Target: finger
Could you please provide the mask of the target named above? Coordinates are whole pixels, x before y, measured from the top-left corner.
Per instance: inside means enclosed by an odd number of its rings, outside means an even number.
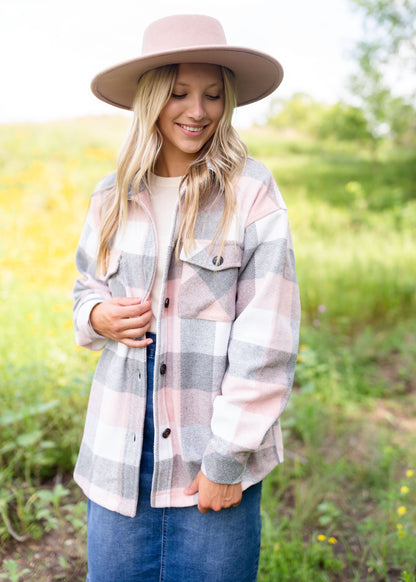
[[[199,504],[198,506],[198,510],[203,514],[205,514],[209,512],[209,508],[201,507]]]
[[[139,337],[145,333],[149,329],[154,313],[150,312],[146,314],[138,317],[130,318],[122,318],[118,320],[118,332],[127,336],[135,338]]]
[[[130,328],[126,328],[123,324],[118,330],[118,339],[121,340],[128,340],[126,339],[135,340],[142,340],[148,331],[150,331],[151,325],[151,319],[147,323],[143,323],[136,327]]]
[[[142,299],[138,297],[133,297],[117,296],[119,297],[115,297],[110,301],[113,303],[117,305],[124,306],[129,306],[138,305],[142,303]]]
[[[152,316],[143,319],[141,318],[137,318],[133,321],[125,320],[120,320],[115,330],[120,336],[120,337],[125,339],[129,338],[132,339],[136,339],[140,338],[150,329]]]
[[[147,324],[140,327],[130,329],[120,330],[118,333],[117,341],[124,343],[130,347],[144,347],[153,343],[153,340],[146,335],[151,330],[151,320]]]
[[[130,342],[133,347],[137,347],[140,342],[144,342],[147,346],[154,341],[147,341],[152,338],[145,337],[151,326],[150,323],[146,326],[133,330],[120,333],[116,341],[125,342]]]
[[[193,495],[199,491],[199,487],[198,480],[196,477],[191,484],[185,490],[185,494],[188,495]]]
[[[128,347],[135,348],[144,348],[153,343],[153,340],[150,338],[146,338],[138,340],[128,338],[126,339],[120,340],[120,342]]]
[[[152,311],[148,311],[142,315],[133,317],[124,317],[124,314],[115,316],[112,320],[112,327],[115,333],[119,334],[120,337],[134,339],[139,338],[149,330],[153,315]]]
[[[149,330],[151,326],[151,322],[148,323],[139,327],[134,327],[130,329],[123,323],[125,322],[119,320],[115,322],[110,322],[107,328],[107,333],[102,334],[112,339],[119,342],[123,342],[128,340],[135,341],[135,342],[147,339],[144,337]]]
[[[120,309],[120,314],[122,318],[133,318],[143,316],[146,314],[151,313],[151,301],[147,301],[143,303],[137,303],[126,305],[120,305],[121,311]]]

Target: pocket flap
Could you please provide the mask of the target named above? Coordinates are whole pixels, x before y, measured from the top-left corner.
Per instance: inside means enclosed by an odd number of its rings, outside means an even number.
[[[213,245],[211,240],[196,240],[195,244],[190,252],[186,253],[182,247],[179,258],[183,261],[198,267],[213,271],[222,271],[227,269],[240,267],[242,262],[242,246],[234,242],[226,242],[222,248],[217,244]]]
[[[121,249],[115,249],[110,251],[109,261],[108,263],[108,267],[103,277],[100,277],[104,280],[106,280],[113,275],[118,271],[122,252]]]

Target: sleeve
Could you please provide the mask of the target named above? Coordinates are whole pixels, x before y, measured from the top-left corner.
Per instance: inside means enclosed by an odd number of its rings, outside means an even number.
[[[95,305],[111,298],[111,293],[105,281],[97,278],[96,273],[99,238],[101,195],[97,190],[92,196],[90,205],[76,252],[75,261],[77,269],[80,275],[76,280],[73,289],[73,296],[74,300],[73,313],[76,343],[80,346],[96,351],[103,349],[108,340],[94,331],[90,322],[90,313]]]
[[[204,474],[215,483],[237,483],[241,481],[250,454],[260,448],[267,433],[278,420],[286,405],[291,391],[298,348],[300,320],[300,301],[295,269],[295,263],[287,211],[273,178],[269,182],[258,195],[251,208],[246,224],[242,267],[239,274],[236,318],[233,324],[228,351],[228,366],[223,381],[221,394],[215,398],[211,423],[212,437],[205,451],[201,469]],[[276,202],[272,211],[270,201],[274,198]]]

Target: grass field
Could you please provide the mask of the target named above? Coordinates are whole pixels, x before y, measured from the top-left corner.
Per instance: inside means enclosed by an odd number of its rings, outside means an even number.
[[[242,133],[252,154],[272,168],[289,208],[303,309],[303,319],[295,389],[282,421],[285,434],[286,460],[264,481],[262,554],[258,582],[416,582],[416,310],[416,151],[383,147],[376,158],[356,146],[283,136],[261,127]],[[116,151],[127,124],[123,118],[96,118],[68,122],[0,127],[0,322],[0,580],[75,581],[85,579],[85,503],[70,477],[81,436],[90,382],[97,356],[74,346],[71,290],[75,275],[73,256],[92,190],[100,178],[114,168]]]

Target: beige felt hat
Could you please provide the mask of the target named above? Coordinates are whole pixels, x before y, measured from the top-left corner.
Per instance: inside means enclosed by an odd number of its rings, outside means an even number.
[[[141,56],[129,61],[121,63],[98,74],[92,81],[91,89],[98,98],[117,107],[131,109],[135,95],[139,78],[147,71],[164,65],[186,63],[207,63],[225,66],[233,71],[236,78],[238,94],[237,105],[240,106],[260,100],[273,92],[283,80],[283,70],[281,65],[276,59],[262,52],[247,48],[227,45],[223,29],[219,21],[212,17],[200,15],[175,15],[163,18],[150,24],[144,33]]]

